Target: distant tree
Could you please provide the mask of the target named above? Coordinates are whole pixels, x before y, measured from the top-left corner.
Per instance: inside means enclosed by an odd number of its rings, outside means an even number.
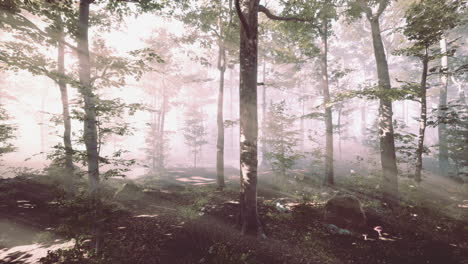
[[[296,160],[300,158],[301,156],[296,148],[300,140],[299,135],[300,131],[294,128],[294,124],[297,118],[294,116],[287,113],[285,101],[284,100],[279,103],[271,103],[269,109],[268,117],[265,121],[265,129],[262,141],[267,147],[266,157],[271,165],[274,172],[278,175],[279,182],[285,179],[287,170],[291,169],[294,165]]]
[[[282,1],[284,6],[283,16],[310,17],[309,23],[290,23],[284,24],[290,29],[292,29],[300,46],[305,49],[314,51],[315,46],[312,42],[315,36],[318,36],[320,40],[319,56],[320,80],[320,86],[322,90],[323,97],[324,119],[326,132],[325,141],[325,172],[324,183],[330,185],[334,185],[334,167],[333,162],[334,158],[333,149],[333,121],[329,79],[329,65],[328,61],[329,49],[329,38],[332,32],[331,27],[332,21],[338,17],[335,6],[337,1]]]
[[[447,142],[447,152],[449,160],[453,162],[455,170],[454,171],[454,176],[462,179],[466,181],[468,176],[468,150],[467,146],[468,138],[468,109],[462,100],[459,98],[448,103],[443,109],[444,115],[440,115],[439,109],[434,110],[434,114],[427,124],[434,127],[440,126],[440,124],[445,124],[447,131],[446,138]]]
[[[3,107],[4,106],[0,105],[0,157],[6,153],[13,152],[15,149],[12,143],[11,144],[11,140],[15,138],[15,134],[16,128],[8,122],[10,118],[6,111]]]
[[[233,50],[237,49],[238,42],[235,34],[239,30],[234,24],[233,17],[234,13],[233,8],[233,0],[208,0],[208,1],[199,1],[200,7],[195,4],[188,9],[181,18],[186,24],[193,26],[198,29],[195,40],[202,43],[204,46],[211,47],[212,43],[216,43],[218,50],[216,67],[219,72],[219,79],[217,105],[217,139],[216,150],[217,185],[219,189],[225,188],[224,171],[224,145],[225,141],[224,124],[224,102],[225,72],[231,62],[232,53],[237,53]]]
[[[186,143],[189,147],[193,155],[193,163],[195,169],[197,166],[197,159],[201,152],[203,145],[207,144],[206,138],[207,132],[204,123],[204,115],[199,106],[194,105],[190,105],[185,113],[185,121],[183,131],[183,133]]]

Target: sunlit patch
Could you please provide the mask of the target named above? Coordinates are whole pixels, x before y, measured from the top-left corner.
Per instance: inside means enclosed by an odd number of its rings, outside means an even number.
[[[458,204],[458,207],[461,208],[468,208],[468,200],[463,200],[462,204]]]
[[[117,227],[118,230],[123,230],[127,228],[128,227],[122,226],[121,227]]]
[[[20,204],[16,207],[20,208],[29,209],[35,208],[35,205],[33,204],[27,203],[23,203],[25,204]]]
[[[41,244],[35,244],[25,245],[8,248],[0,249],[0,257],[1,263],[13,263],[34,264],[39,263],[39,259],[45,257],[48,251],[54,251],[60,249],[72,248],[75,243],[71,241],[63,242],[63,240],[55,240],[56,244],[48,246]]]
[[[380,238],[382,235],[382,233],[381,233],[383,229],[382,228],[381,226],[375,226],[374,229],[377,233],[378,232]]]
[[[158,217],[158,214],[150,215],[142,214],[144,215],[140,215],[134,216],[137,218],[154,218]]]
[[[191,176],[193,177],[189,177],[192,179],[206,181],[215,181],[212,179],[199,176]]]
[[[216,182],[214,181],[216,180],[199,176],[193,176],[189,177],[180,177],[175,180],[177,181],[197,186],[202,185],[212,184]]]
[[[379,236],[379,240],[388,241],[396,241],[396,240],[392,238],[380,237]]]

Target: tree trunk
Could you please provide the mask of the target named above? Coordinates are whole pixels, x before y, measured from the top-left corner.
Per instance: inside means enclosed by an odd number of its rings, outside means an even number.
[[[366,101],[363,101],[362,104],[363,104],[361,107],[361,134],[362,140],[365,140],[367,133],[367,106]]]
[[[448,176],[449,162],[448,156],[447,133],[446,123],[439,123],[438,127],[439,147],[439,171],[442,176]],[[441,58],[442,75],[441,76],[441,85],[439,99],[439,103],[438,116],[445,116],[445,110],[447,103],[447,99],[448,77],[447,73],[448,71],[448,60],[446,55]],[[447,52],[447,48],[446,39],[442,38],[440,42],[441,53],[445,54]]]
[[[304,153],[305,151],[305,122],[304,118],[305,112],[305,85],[301,85],[303,84],[300,82],[299,82],[301,93],[301,109],[300,128],[301,134],[300,139],[300,143],[301,153]]]
[[[197,146],[195,146],[194,157],[194,168],[197,168],[197,154],[198,150],[197,149],[196,150]]]
[[[326,143],[325,166],[325,173],[324,184],[329,185],[334,185],[333,156],[333,124],[330,93],[329,91],[328,70],[328,65],[327,61],[328,53],[328,25],[326,20],[322,21],[321,44],[321,54],[320,63],[321,69],[323,94],[324,98],[325,115],[326,137]]]
[[[242,24],[240,31],[240,87],[239,91],[240,105],[240,178],[240,225],[243,234],[256,236],[261,233],[257,209],[257,171],[258,161],[257,152],[258,130],[257,101],[257,67],[258,45],[258,12],[259,0],[243,0],[244,10],[242,12],[239,0],[236,3],[237,12]]]
[[[72,193],[74,188],[73,183],[74,174],[73,157],[73,151],[71,139],[71,120],[69,110],[68,92],[66,82],[64,78],[65,74],[65,70],[64,65],[65,58],[64,35],[63,28],[61,28],[59,33],[58,50],[58,74],[61,76],[57,83],[59,87],[61,95],[62,109],[62,113],[64,128],[63,140],[65,152],[66,187],[68,192]]]
[[[261,126],[262,136],[263,136],[266,130],[267,106],[267,95],[266,74],[266,60],[264,56],[263,60],[262,75],[262,83],[263,81],[262,90],[262,122]],[[260,166],[263,170],[264,169],[270,166],[269,162],[266,157],[266,154],[268,150],[268,145],[264,142],[263,141],[261,149],[261,153],[262,161]]]
[[[80,86],[79,90],[84,100],[84,109],[85,113],[84,118],[84,140],[86,148],[89,186],[90,190],[90,196],[93,201],[95,210],[94,213],[94,234],[95,238],[94,245],[95,252],[99,255],[100,251],[101,238],[100,229],[98,225],[99,217],[99,180],[98,141],[96,122],[96,99],[91,86],[91,76],[89,50],[88,37],[90,0],[80,0],[79,14],[78,33],[77,42],[79,66],[79,76]]]
[[[387,98],[380,98],[379,109],[379,135],[381,158],[381,163],[383,172],[382,187],[384,199],[390,202],[398,202],[398,180],[393,128],[392,115],[392,101]],[[379,89],[390,90],[391,86],[387,61],[380,32],[380,26],[378,17],[370,17],[369,21],[371,25],[374,52],[377,68]]]
[[[338,128],[338,133],[339,141],[338,143],[339,153],[340,161],[342,158],[342,143],[341,126],[342,108],[343,108],[341,105],[338,111],[338,118],[337,122]]]
[[[224,103],[224,82],[226,66],[226,54],[223,41],[220,36],[218,40],[219,51],[218,56],[218,68],[220,76],[218,94],[217,124],[217,148],[216,157],[217,179],[217,185],[220,190],[224,189],[225,185],[224,172],[224,123],[223,111]],[[221,36],[224,34],[222,24],[221,13],[219,16],[219,27]]]
[[[165,118],[167,110],[167,96],[165,84],[164,80],[164,76],[163,75],[162,90],[162,103],[161,110],[160,123],[158,128],[159,130],[158,135],[159,137],[158,142],[159,140],[158,151],[158,171],[161,175],[163,173],[164,167],[165,158],[164,153],[164,142]]]
[[[426,91],[427,73],[429,60],[427,47],[426,47],[424,56],[423,61],[423,68],[421,82],[420,92],[421,106],[421,110],[419,123],[420,123],[419,131],[418,144],[416,153],[417,159],[415,171],[415,179],[417,182],[421,182],[422,160],[422,156],[424,148],[424,138],[427,121],[427,112]]]

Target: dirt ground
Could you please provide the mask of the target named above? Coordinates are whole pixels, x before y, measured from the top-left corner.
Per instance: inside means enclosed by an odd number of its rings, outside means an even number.
[[[135,184],[149,189],[142,200],[122,202],[106,217],[103,252],[109,251],[107,258],[98,263],[308,263],[401,263],[468,264],[468,202],[463,193],[453,190],[449,196],[429,191],[434,183],[439,193],[445,185],[431,180],[426,181],[427,188],[419,187],[417,199],[409,194],[398,208],[388,208],[379,200],[367,181],[362,184],[339,183],[335,189],[309,186],[307,200],[293,192],[296,185],[288,186],[288,192],[276,190],[267,182],[259,182],[259,214],[268,238],[260,239],[241,236],[236,225],[238,189],[235,171],[229,172],[232,176],[226,190],[216,191],[213,180],[214,174],[211,170],[174,170],[164,179],[138,179]],[[62,195],[55,185],[38,177],[21,177],[0,180],[0,263],[36,263],[51,250],[74,247],[72,241],[62,235],[61,225],[67,222],[62,211],[57,209],[57,198]],[[367,216],[367,224],[365,228],[349,234],[339,234],[322,221],[325,201],[338,191],[353,194],[361,200]],[[278,210],[277,199],[287,197],[292,201],[288,213]],[[126,181],[115,181],[106,188],[109,193],[115,192],[116,186]],[[381,226],[382,232],[374,231],[377,226]],[[110,194],[107,201],[114,204]]]

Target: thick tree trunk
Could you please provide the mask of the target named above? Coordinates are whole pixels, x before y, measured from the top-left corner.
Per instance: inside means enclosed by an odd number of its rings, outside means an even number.
[[[64,36],[63,29],[60,29],[59,35],[58,48],[58,72],[62,77],[58,80],[58,84],[60,91],[61,95],[62,109],[62,113],[64,129],[63,140],[65,152],[65,158],[66,182],[67,192],[72,193],[74,188],[73,183],[74,174],[73,155],[73,151],[71,139],[71,122],[69,110],[68,92],[66,82],[64,78],[65,74],[65,70],[64,66],[65,58]]]
[[[325,173],[324,184],[329,185],[334,185],[334,177],[333,154],[333,124],[330,93],[329,91],[328,70],[328,64],[327,60],[328,56],[328,29],[327,20],[323,21],[321,36],[321,56],[320,60],[322,85],[323,90],[325,113],[326,138]]]
[[[440,123],[438,126],[439,148],[439,171],[442,176],[448,176],[449,162],[448,156],[447,135],[447,131],[446,124]],[[447,99],[448,77],[447,73],[448,71],[448,60],[447,56],[443,56],[441,59],[442,74],[441,77],[441,85],[439,97],[439,107],[438,111],[439,116],[444,116],[447,103]],[[447,52],[447,48],[446,39],[442,38],[440,42],[441,53],[445,54]]]
[[[379,108],[379,136],[381,156],[381,163],[383,172],[382,187],[384,199],[390,202],[398,202],[398,180],[396,159],[392,115],[392,101],[387,98],[381,98]],[[380,26],[378,17],[371,17],[369,20],[371,26],[374,51],[377,67],[379,89],[389,90],[391,87],[388,65],[384,49],[380,32]]]
[[[417,182],[421,182],[422,178],[421,179],[422,163],[422,156],[424,148],[424,140],[425,132],[427,121],[427,112],[426,91],[427,73],[428,69],[428,65],[429,61],[427,47],[425,53],[423,60],[423,68],[421,82],[420,93],[421,107],[420,118],[419,123],[420,123],[418,140],[418,144],[416,153],[417,159],[415,171],[415,179]]]
[[[218,97],[217,122],[217,148],[216,157],[217,179],[217,184],[218,188],[222,190],[225,186],[224,171],[224,142],[225,144],[224,135],[224,117],[223,113],[224,103],[224,87],[226,64],[226,54],[223,41],[220,37],[218,43],[219,48],[218,59],[218,67],[220,78],[219,82]],[[220,34],[223,35],[223,30],[221,16],[220,14],[219,22]]]
[[[88,171],[88,176],[90,192],[90,196],[93,201],[95,210],[94,215],[94,248],[96,253],[99,254],[102,237],[100,233],[100,229],[98,224],[100,212],[99,211],[99,182],[98,139],[96,123],[96,99],[91,86],[91,76],[88,37],[90,0],[80,0],[77,45],[78,49],[80,92],[84,100],[84,109],[85,113],[84,120],[84,140],[86,148]]]
[[[240,31],[240,106],[240,187],[240,225],[243,234],[257,236],[261,232],[257,209],[257,171],[258,161],[257,152],[258,130],[257,103],[257,67],[258,45],[258,12],[259,0],[246,0],[242,2],[245,7],[243,12],[238,1],[236,2],[238,15],[242,23]]]

